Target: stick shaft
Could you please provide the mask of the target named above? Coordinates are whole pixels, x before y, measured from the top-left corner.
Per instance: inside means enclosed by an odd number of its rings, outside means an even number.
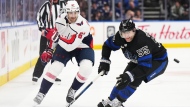
[[[89,83],[79,94],[75,97],[75,101],[76,100],[89,88],[100,76],[104,73],[102,72],[100,73],[98,73],[100,74],[95,77],[97,78],[93,78],[95,79]]]
[[[76,96],[74,101],[68,105],[67,106],[67,107],[71,107],[69,106],[72,105],[84,92],[97,80],[102,74],[103,76],[104,71],[100,72],[94,79],[94,80],[89,83],[80,93]]]

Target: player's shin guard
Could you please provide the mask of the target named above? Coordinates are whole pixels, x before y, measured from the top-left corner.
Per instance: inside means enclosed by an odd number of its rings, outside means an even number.
[[[58,75],[61,73],[63,68],[64,68],[64,64],[58,61],[54,61],[49,67],[49,68],[44,77],[44,78],[50,82],[52,82],[53,83]]]
[[[80,65],[79,71],[76,76],[71,86],[72,89],[77,90],[83,85],[91,73],[92,71],[92,62],[89,60],[85,59],[81,61],[79,65]]]

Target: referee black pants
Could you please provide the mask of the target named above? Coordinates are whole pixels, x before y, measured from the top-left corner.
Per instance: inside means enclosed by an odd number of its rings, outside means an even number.
[[[40,41],[40,47],[39,56],[36,64],[34,68],[33,77],[37,77],[40,78],[42,76],[44,68],[46,67],[42,64],[41,59],[40,57],[42,53],[43,53],[47,46],[47,39],[43,36],[41,36]]]

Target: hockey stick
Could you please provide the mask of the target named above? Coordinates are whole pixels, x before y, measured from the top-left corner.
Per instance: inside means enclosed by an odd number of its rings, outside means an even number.
[[[83,93],[97,80],[102,74],[103,76],[104,71],[101,72],[95,77],[93,81],[90,82],[80,93],[76,96],[74,101],[68,104],[66,107],[70,107]]]

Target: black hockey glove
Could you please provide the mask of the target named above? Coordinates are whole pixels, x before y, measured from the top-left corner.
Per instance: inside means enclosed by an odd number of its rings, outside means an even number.
[[[102,75],[100,76],[107,75],[110,69],[110,67],[111,61],[108,59],[103,58],[100,60],[100,64],[98,68],[98,73],[102,72],[103,71],[104,71]]]
[[[134,81],[134,77],[132,73],[128,71],[122,74],[118,77],[116,78],[117,80],[116,87],[120,90],[126,87],[129,83]]]

